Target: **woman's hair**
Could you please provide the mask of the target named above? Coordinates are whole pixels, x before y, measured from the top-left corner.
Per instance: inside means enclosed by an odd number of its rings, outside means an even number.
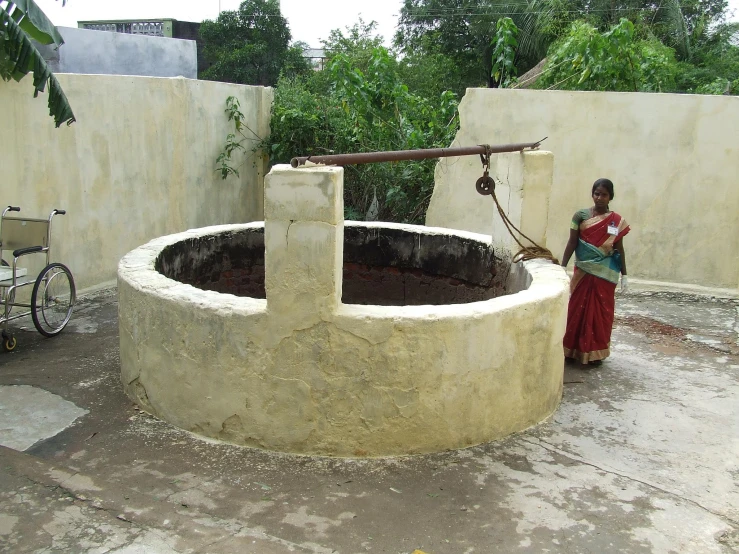
[[[614,186],[611,180],[604,178],[598,178],[594,183],[592,187],[591,195],[595,193],[595,191],[598,187],[602,187],[606,189],[609,194],[611,201],[614,197]]]

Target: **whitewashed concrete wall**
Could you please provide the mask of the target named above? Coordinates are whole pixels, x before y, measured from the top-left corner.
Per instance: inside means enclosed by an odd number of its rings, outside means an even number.
[[[68,264],[76,279],[78,290],[114,281],[118,262],[126,252],[156,237],[208,225],[262,220],[264,160],[255,154],[243,161],[239,176],[223,181],[215,169],[215,161],[231,128],[224,112],[226,97],[237,96],[248,124],[260,137],[268,134],[272,89],[184,79],[60,74],[58,78],[74,110],[78,122],[56,129],[48,114],[45,94],[34,100],[30,81],[0,84],[0,103],[3,107],[0,128],[0,206],[19,205],[24,216],[45,216],[54,208],[67,209],[67,215],[55,218],[52,236],[53,260]]]
[[[739,288],[739,142],[739,97],[659,94],[515,90],[469,89],[460,106],[461,128],[455,142],[463,145],[532,142],[548,136],[542,147],[554,154],[554,172],[547,217],[546,246],[560,257],[568,237],[570,220],[575,210],[593,205],[590,196],[592,183],[599,177],[608,177],[615,183],[615,198],[610,207],[621,214],[632,225],[632,232],[625,240],[630,278],[732,289]],[[439,163],[436,182],[451,183],[461,189],[470,189],[481,172],[479,160],[460,163],[452,157]],[[468,214],[468,218],[449,217],[455,228],[480,232],[471,216],[482,206],[492,216],[492,201],[472,193],[456,197],[464,204],[442,206],[447,213]],[[443,225],[436,211],[429,209],[430,225]]]

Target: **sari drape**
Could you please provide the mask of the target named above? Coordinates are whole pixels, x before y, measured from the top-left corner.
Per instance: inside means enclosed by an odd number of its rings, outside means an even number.
[[[573,228],[579,229],[579,240],[575,253],[575,273],[571,282],[571,294],[569,302],[566,333],[563,341],[564,353],[566,357],[575,359],[585,364],[607,358],[610,354],[610,342],[615,310],[615,290],[621,268],[620,254],[615,250],[615,246],[631,229],[621,216],[614,212],[593,216],[589,209],[578,213],[582,216],[582,220],[573,219]],[[609,226],[612,230],[609,234]]]

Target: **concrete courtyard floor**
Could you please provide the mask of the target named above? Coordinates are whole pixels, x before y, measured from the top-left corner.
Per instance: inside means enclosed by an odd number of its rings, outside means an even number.
[[[718,553],[739,551],[739,304],[736,300],[638,292],[619,299],[612,357],[598,369],[566,368],[563,403],[549,421],[502,441],[433,455],[380,459],[334,459],[281,455],[204,440],[140,412],[123,394],[120,379],[116,293],[107,291],[82,300],[67,330],[56,339],[44,339],[25,321],[14,354],[0,354],[0,445],[0,508],[0,552],[192,553],[219,552],[411,553],[566,552],[655,552]]]

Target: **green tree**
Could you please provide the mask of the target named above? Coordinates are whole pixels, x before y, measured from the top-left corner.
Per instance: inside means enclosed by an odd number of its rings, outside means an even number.
[[[492,65],[491,74],[497,86],[505,88],[511,85],[515,80],[517,72],[515,65],[516,52],[518,45],[518,38],[519,31],[512,19],[507,16],[498,20],[496,27],[496,34],[493,42]]]
[[[451,90],[460,95],[464,93],[464,84],[461,80],[457,65],[453,59],[437,51],[432,52],[428,49],[416,51],[408,51],[401,57],[391,50],[387,51],[398,63],[393,69],[397,71],[402,82],[408,86],[409,91],[426,98],[436,98],[444,91]],[[360,18],[357,23],[343,31],[336,29],[332,30],[327,40],[322,41],[327,57],[327,68],[336,55],[343,54],[348,58],[350,64],[361,71],[366,72],[376,49],[383,48],[384,38],[376,34],[376,21],[367,23]],[[313,90],[327,90],[331,85],[329,71],[315,73],[310,83]]]
[[[679,70],[676,78],[678,90],[706,94],[739,94],[739,22],[720,24],[698,35],[693,45],[693,49],[690,61],[679,64]]]
[[[575,22],[566,36],[552,46],[541,76],[536,84],[538,88],[551,88],[571,90],[669,92],[674,90],[677,67],[674,56],[674,51],[657,40],[638,40],[635,35],[633,22],[623,19],[607,32],[601,33],[593,26],[584,22]]]
[[[33,73],[34,97],[45,90],[47,83],[49,87],[48,105],[50,114],[58,128],[62,123],[70,124],[76,120],[67,99],[60,85],[31,39],[45,45],[61,46],[64,42],[57,30],[33,0],[0,0],[0,77],[7,82],[11,79],[19,81],[29,73]],[[67,0],[62,0],[63,6]]]
[[[544,39],[543,44],[548,44],[562,37],[574,21],[585,21],[600,31],[607,31],[625,18],[635,24],[635,34],[642,39],[657,38],[660,42],[674,49],[680,59],[689,59],[691,51],[691,44],[695,35],[708,27],[720,23],[725,15],[728,0],[662,0],[658,2],[643,0],[533,0],[528,4],[525,29],[529,33],[543,35]]]
[[[519,74],[529,69],[544,58],[551,44],[564,36],[575,21],[584,21],[599,31],[606,32],[624,18],[635,24],[635,36],[643,40],[656,39],[677,52],[678,60],[690,60],[697,37],[721,23],[726,13],[727,0],[663,0],[656,2],[649,0],[528,0],[524,2],[509,2],[501,0],[404,0],[395,41],[404,54],[426,52],[448,56],[458,65],[466,86],[479,86],[487,81],[488,86],[496,86],[492,74],[492,49],[497,23],[501,18],[510,17],[519,30],[515,64]]]
[[[469,83],[465,82],[463,74],[459,67],[451,57],[441,52],[436,48],[431,47],[425,50],[413,51],[403,56],[399,61],[399,71],[402,79],[411,92],[426,98],[438,98],[440,94],[446,91],[450,91],[460,97],[464,95],[465,90]]]
[[[321,41],[329,64],[335,56],[341,54],[347,57],[359,70],[366,70],[375,49],[383,47],[384,38],[376,33],[377,21],[366,22],[359,16],[357,23],[350,27],[346,27],[344,33],[339,29],[333,29],[329,34],[328,39]]]
[[[445,147],[451,143],[458,128],[457,96],[450,92],[444,92],[435,98],[426,98],[412,93],[402,81],[397,62],[385,48],[377,48],[373,52],[366,72],[361,71],[344,55],[335,56],[329,68],[333,85],[330,97],[329,122],[334,138],[324,146],[338,152],[357,152]],[[353,167],[346,178],[345,195],[349,209],[347,217],[364,219],[373,205],[377,204],[376,217],[391,221],[418,222],[423,219],[433,189],[435,161],[374,164]]]
[[[200,36],[203,42],[203,56],[214,63],[200,75],[202,79],[253,85],[271,86],[275,85],[283,68],[295,73],[305,72],[309,70],[308,62],[303,58],[300,47],[290,47],[291,36],[286,19],[282,16],[278,0],[244,0],[236,11],[225,11],[220,13],[216,21],[205,20],[200,27]]]
[[[448,56],[459,69],[464,86],[478,86],[491,83],[491,49],[490,44],[494,34],[497,15],[492,13],[491,4],[488,0],[404,0],[394,41],[405,55],[427,51]],[[518,9],[511,3],[511,9]]]
[[[354,48],[363,39],[356,37],[342,52],[332,54],[328,68],[322,72],[314,72],[307,76],[282,76],[276,86],[271,121],[271,135],[257,146],[269,152],[271,164],[288,163],[293,156],[422,148],[447,147],[452,142],[458,127],[457,96],[449,91],[428,98],[411,92],[403,82],[398,60],[384,47],[373,48],[369,53],[363,48]],[[392,221],[422,222],[433,188],[434,160],[427,161],[370,164],[348,167],[345,172],[345,214],[348,219],[363,219],[371,217]],[[228,138],[224,151],[218,161],[218,169],[224,177],[230,172],[230,154],[241,147],[233,144],[251,133],[239,130],[238,114],[234,118],[233,102],[229,100],[229,117],[234,120],[237,132]],[[355,55],[363,66],[363,71],[352,61]],[[318,80],[316,75],[325,74],[325,79]]]

